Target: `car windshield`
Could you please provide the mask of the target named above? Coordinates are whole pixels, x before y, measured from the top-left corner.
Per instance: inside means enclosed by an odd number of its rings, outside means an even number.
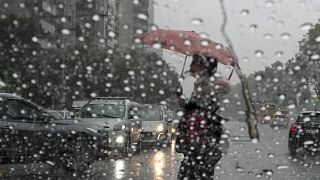
[[[88,104],[81,110],[80,117],[83,118],[121,118],[125,117],[126,106],[125,105],[113,104]]]
[[[141,119],[142,117],[142,121],[162,121],[161,116],[162,118],[161,113],[161,111],[159,110],[148,110],[143,113]]]
[[[300,122],[304,123],[302,122],[310,122],[308,121],[316,122],[320,122],[320,113],[302,113],[304,114],[300,114],[297,119],[298,124]]]

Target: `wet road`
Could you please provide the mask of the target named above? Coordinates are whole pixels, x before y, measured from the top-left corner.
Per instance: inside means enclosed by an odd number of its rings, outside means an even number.
[[[261,137],[261,142],[254,143],[248,138],[245,122],[231,121],[224,126],[231,131],[231,141],[228,154],[222,158],[216,167],[216,179],[227,180],[234,180],[267,179],[282,180],[286,179],[295,180],[309,179],[311,180],[320,179],[320,162],[319,158],[307,158],[304,160],[292,159],[288,154],[287,143],[288,133],[288,129],[270,129],[269,125],[259,125]],[[89,173],[85,173],[82,175],[69,174],[62,171],[53,171],[46,165],[36,165],[28,171],[29,176],[24,175],[22,179],[30,179],[51,177],[51,179],[91,179],[114,180],[122,179],[171,180],[176,180],[179,164],[183,157],[181,154],[176,154],[173,148],[174,144],[168,147],[157,147],[147,146],[143,148],[142,152],[131,157],[117,157],[95,162],[92,166]],[[10,169],[14,168],[16,176],[11,179],[18,179],[19,172],[23,172],[26,175],[25,169],[29,169],[29,166],[21,167],[21,171],[19,169],[17,165],[11,165]],[[0,175],[2,170],[9,167],[2,165],[0,168]]]

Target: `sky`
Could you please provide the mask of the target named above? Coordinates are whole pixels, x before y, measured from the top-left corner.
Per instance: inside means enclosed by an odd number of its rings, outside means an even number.
[[[225,0],[225,5],[228,17],[227,32],[232,42],[239,60],[240,66],[245,74],[250,74],[259,70],[263,70],[265,66],[269,66],[276,61],[286,62],[293,57],[298,51],[298,42],[312,25],[318,22],[320,15],[320,0],[229,0]],[[155,24],[160,28],[166,28],[184,30],[194,30],[197,32],[203,32],[208,34],[211,39],[226,45],[226,43],[220,31],[220,27],[222,23],[222,12],[220,6],[219,0],[155,0]],[[177,72],[180,72],[184,61],[184,56],[164,50],[164,57],[169,63],[176,68]],[[219,70],[227,77],[230,72],[231,67],[227,67],[220,65]],[[235,75],[230,82],[236,83],[238,80]],[[189,65],[185,66],[188,70]]]

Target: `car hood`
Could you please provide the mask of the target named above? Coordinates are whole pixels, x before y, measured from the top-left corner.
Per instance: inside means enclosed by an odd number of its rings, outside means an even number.
[[[144,132],[151,132],[159,126],[160,125],[165,123],[162,121],[142,121],[142,127]]]
[[[76,118],[79,119],[81,121],[83,121],[89,123],[93,123],[101,127],[109,128],[113,128],[113,126],[121,123],[125,121],[124,120],[119,118]]]

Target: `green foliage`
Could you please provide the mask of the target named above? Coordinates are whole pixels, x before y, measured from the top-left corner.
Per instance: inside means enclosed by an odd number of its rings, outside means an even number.
[[[33,37],[41,37],[41,31],[37,31],[37,25],[30,23],[30,19],[18,20],[20,26],[12,25],[13,19],[0,20],[0,26],[8,28],[1,28],[0,36],[1,40],[1,63],[0,72],[2,72],[3,81],[7,84],[1,92],[16,93],[48,108],[55,109],[70,108],[73,100],[84,100],[88,99],[92,96],[123,96],[130,97],[139,102],[148,103],[158,103],[169,98],[174,92],[176,84],[178,84],[177,75],[157,54],[148,52],[144,49],[128,50],[126,52],[116,51],[108,54],[106,50],[94,46],[75,48],[44,49],[36,42],[32,41]],[[12,38],[10,34],[15,34]]]

